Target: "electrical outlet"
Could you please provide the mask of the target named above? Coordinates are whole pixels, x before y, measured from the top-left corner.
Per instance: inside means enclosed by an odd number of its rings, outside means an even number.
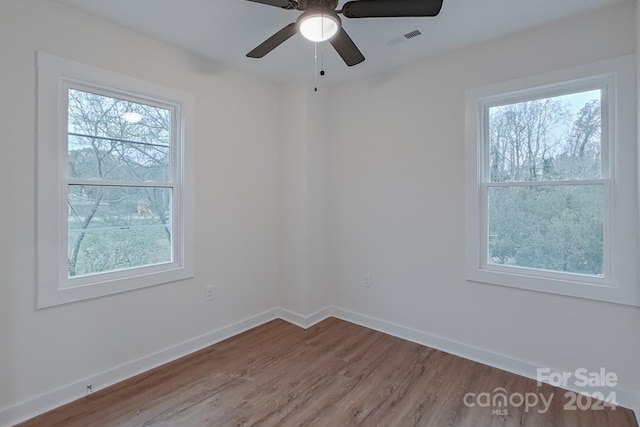
[[[371,288],[372,282],[372,275],[368,273],[365,273],[364,276],[363,283],[363,287],[367,288]]]
[[[205,286],[205,301],[210,302],[214,300],[214,286],[212,285],[208,285],[210,286]]]

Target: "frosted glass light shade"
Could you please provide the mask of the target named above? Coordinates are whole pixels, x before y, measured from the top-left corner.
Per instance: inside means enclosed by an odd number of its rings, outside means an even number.
[[[339,23],[336,17],[326,14],[320,13],[317,13],[302,17],[300,21],[300,33],[307,39],[313,42],[321,42],[329,39],[335,35],[339,28]]]

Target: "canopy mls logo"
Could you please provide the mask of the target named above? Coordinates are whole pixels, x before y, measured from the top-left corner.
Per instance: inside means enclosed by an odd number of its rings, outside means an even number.
[[[538,413],[543,414],[548,412],[554,397],[553,393],[546,397],[543,393],[527,392],[529,393],[512,393],[508,394],[506,389],[499,387],[490,392],[484,392],[477,394],[470,392],[464,395],[463,402],[466,406],[471,408],[476,406],[484,408],[490,408],[493,415],[504,416],[508,415],[510,408],[517,408],[524,407],[524,412],[528,412],[531,410],[536,409]]]
[[[552,386],[564,388],[583,389],[580,393],[568,391],[563,394],[564,401],[563,410],[568,411],[604,410],[605,408],[616,409],[616,392],[609,390],[617,385],[618,377],[614,372],[607,372],[604,367],[597,371],[590,371],[585,368],[579,368],[572,372],[563,372],[553,371],[549,368],[538,368],[536,378],[538,387],[548,384]],[[541,414],[548,413],[555,397],[555,393],[530,392],[524,393],[509,393],[504,387],[497,387],[493,391],[476,393],[470,392],[464,395],[463,400],[464,405],[471,408],[476,407],[491,409],[492,415],[503,416],[508,415],[510,409],[522,408],[525,413],[534,410]]]

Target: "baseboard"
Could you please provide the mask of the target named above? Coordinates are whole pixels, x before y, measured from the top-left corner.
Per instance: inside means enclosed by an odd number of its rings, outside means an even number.
[[[413,342],[480,363],[532,379],[537,381],[537,369],[541,366],[529,361],[521,360],[508,356],[419,331],[335,306],[329,309],[334,317]],[[616,399],[619,406],[635,410],[636,418],[640,424],[638,401],[640,397],[637,393],[631,390],[616,387]],[[570,369],[551,369],[560,372],[572,371]],[[582,390],[569,388],[569,391],[579,392]]]
[[[46,393],[13,406],[0,410],[0,426],[9,426],[21,422],[85,396],[87,383],[92,383],[94,391],[102,389],[169,362],[256,327],[280,317],[280,309],[273,309],[221,328],[206,334],[188,340],[166,349],[161,350],[148,356],[123,364],[119,366]]]
[[[278,309],[278,317],[288,322],[298,326],[302,328],[307,329],[312,326],[332,316],[332,311],[331,307],[327,307],[308,316],[304,316],[289,310],[281,308]]]

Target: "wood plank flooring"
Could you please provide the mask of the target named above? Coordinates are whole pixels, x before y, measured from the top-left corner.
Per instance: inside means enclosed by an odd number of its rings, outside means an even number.
[[[332,317],[305,331],[282,320],[276,320],[190,355],[98,392],[26,422],[20,426],[83,426],[331,426],[417,426],[440,427],[452,426],[553,427],[638,427],[633,413],[625,408],[569,411],[563,409],[566,402],[565,391],[545,385],[538,387],[534,381],[365,328]],[[501,386],[509,396],[530,393],[554,398],[547,412],[542,403],[527,411],[524,406],[470,407],[464,403],[466,393],[492,393]],[[477,401],[467,396],[468,404]]]

